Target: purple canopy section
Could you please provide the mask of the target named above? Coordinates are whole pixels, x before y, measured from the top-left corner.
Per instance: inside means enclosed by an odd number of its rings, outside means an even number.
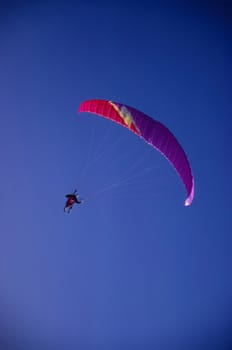
[[[192,202],[194,197],[194,179],[188,159],[183,149],[178,141],[168,128],[159,122],[153,119],[141,112],[129,106],[125,105],[116,102],[112,102],[116,105],[121,109],[127,108],[133,118],[134,122],[139,130],[142,138],[149,144],[158,150],[172,165],[176,170],[182,180],[187,192],[187,198],[184,203],[185,206],[189,206]]]

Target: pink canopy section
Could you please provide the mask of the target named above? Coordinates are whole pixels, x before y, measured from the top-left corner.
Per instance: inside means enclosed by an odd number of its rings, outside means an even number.
[[[167,127],[138,110],[132,107],[116,102],[105,100],[99,100],[95,99],[82,102],[77,112],[86,112],[95,114],[109,119],[127,128],[145,140],[149,144],[160,152],[172,165],[176,170],[182,180],[187,192],[187,197],[184,203],[186,207],[192,203],[194,196],[194,180],[191,168],[187,156],[179,142]]]

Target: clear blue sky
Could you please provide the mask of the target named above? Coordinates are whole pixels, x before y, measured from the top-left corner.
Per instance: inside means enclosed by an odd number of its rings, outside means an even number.
[[[222,1],[66,1],[2,1],[0,7],[0,155],[1,161],[0,184],[0,346],[2,350],[52,349],[63,350],[159,349],[163,350],[202,349],[231,349],[232,280],[231,275],[232,260],[231,179],[231,94],[229,90],[231,67],[229,40],[231,36],[231,13],[228,2]],[[192,206],[184,207],[185,191],[178,177],[166,160],[141,140],[127,130],[100,118],[88,115],[77,115],[76,111],[81,101],[93,98],[110,99],[132,105],[164,123],[173,131],[183,146],[191,162],[195,178],[196,194]],[[63,214],[64,195],[76,188],[86,200],[83,205],[75,207],[71,215]],[[121,179],[129,179],[124,185],[97,195],[92,194]]]

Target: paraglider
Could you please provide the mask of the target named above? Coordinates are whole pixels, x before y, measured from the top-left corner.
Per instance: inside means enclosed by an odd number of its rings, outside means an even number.
[[[66,212],[66,209],[69,214],[71,210],[72,210],[73,206],[76,202],[76,204],[80,204],[84,201],[78,198],[80,196],[77,194],[77,190],[74,191],[74,192],[70,194],[66,194],[65,197],[67,198],[64,209],[64,212]]]
[[[77,112],[89,112],[109,119],[114,122],[118,123],[125,127],[143,139],[149,144],[160,152],[173,166],[179,175],[184,185],[187,192],[187,197],[184,203],[186,207],[192,203],[194,196],[194,180],[189,161],[182,147],[175,137],[167,127],[143,113],[129,106],[120,103],[107,100],[99,100],[95,99],[82,102]]]

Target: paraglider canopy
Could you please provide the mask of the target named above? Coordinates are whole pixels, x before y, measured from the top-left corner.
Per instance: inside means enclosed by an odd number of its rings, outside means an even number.
[[[93,113],[111,120],[122,125],[145,140],[145,141],[164,155],[176,170],[182,180],[187,192],[187,197],[184,203],[186,207],[192,203],[194,196],[194,180],[191,168],[187,156],[179,142],[167,127],[136,109],[121,103],[104,100],[99,100],[95,99],[82,102],[77,112],[86,112]]]

